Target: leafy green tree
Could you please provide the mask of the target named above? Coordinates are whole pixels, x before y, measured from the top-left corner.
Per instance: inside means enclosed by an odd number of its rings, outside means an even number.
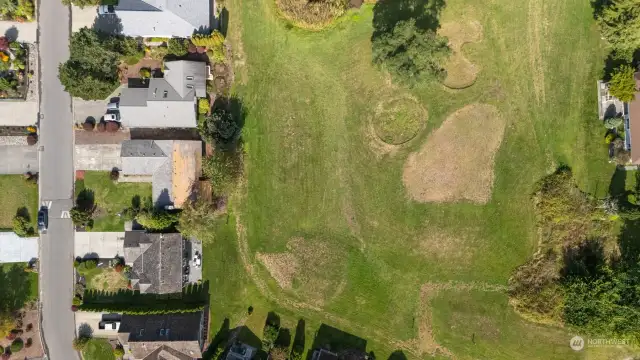
[[[23,237],[31,236],[34,232],[34,230],[27,218],[19,214],[17,214],[13,219],[13,230],[18,236]]]
[[[620,117],[616,117],[612,118],[609,118],[604,121],[604,126],[608,129],[615,129],[622,125],[624,121],[624,119]]]
[[[235,118],[232,113],[222,108],[216,108],[211,114],[205,117],[205,121],[200,126],[200,133],[207,141],[213,143],[218,148],[227,149],[235,145],[241,134],[241,130],[238,119]]]
[[[618,55],[629,60],[632,58],[634,52],[640,48],[640,1],[636,0],[611,0],[597,15],[601,30],[604,37],[612,46]]]
[[[204,200],[199,200],[192,202],[188,202],[184,205],[180,214],[178,229],[180,233],[187,237],[194,236],[200,239],[209,239],[211,236],[203,236],[216,217],[215,210],[213,204]]]
[[[93,227],[93,218],[92,220],[93,211],[83,208],[75,206],[71,209],[70,214],[71,218],[74,225],[76,226]]]
[[[83,28],[73,34],[70,43],[70,59],[59,66],[59,77],[66,90],[73,96],[88,100],[102,100],[111,94],[120,84],[118,76],[118,65],[122,54],[117,52],[113,51],[114,45],[105,46],[105,43],[113,42],[112,38],[100,36],[93,29]]]
[[[372,43],[372,51],[373,63],[388,70],[397,80],[410,86],[414,85],[419,82],[436,79],[443,80],[447,72],[442,68],[442,62],[450,55],[450,50],[447,44],[447,38],[437,35],[435,31],[417,28],[414,18],[404,21],[398,22],[390,32],[384,33],[374,39]]]
[[[159,232],[173,228],[178,222],[178,214],[165,211],[154,211],[152,212],[141,212],[136,218],[137,222],[148,230],[156,232]]]
[[[624,102],[631,102],[635,97],[635,93],[637,90],[636,83],[634,76],[635,71],[633,67],[628,65],[622,65],[615,70],[609,83],[609,93],[613,96]]]
[[[174,38],[170,38],[167,43],[168,53],[179,57],[187,54],[189,46],[189,39]]]
[[[277,339],[279,332],[279,326],[274,324],[266,323],[263,331],[262,346],[262,350],[269,352],[275,347],[275,343]]]

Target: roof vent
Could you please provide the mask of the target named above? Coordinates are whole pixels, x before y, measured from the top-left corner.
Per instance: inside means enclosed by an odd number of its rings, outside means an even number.
[[[186,76],[186,80],[194,80],[194,76]]]
[[[167,98],[168,96],[168,92],[166,89],[163,93],[163,98]]]
[[[188,89],[192,89],[195,87],[191,84],[187,84],[186,86]]]
[[[157,88],[155,88],[153,92],[153,95],[155,99],[155,97],[157,92]]]
[[[141,330],[140,328],[139,335],[140,336],[142,337],[144,333],[144,328],[142,328]]]

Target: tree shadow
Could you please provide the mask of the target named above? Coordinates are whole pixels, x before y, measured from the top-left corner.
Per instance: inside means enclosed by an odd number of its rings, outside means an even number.
[[[88,189],[83,189],[78,193],[76,200],[76,206],[81,210],[89,213],[95,211],[95,191]]]
[[[30,222],[31,220],[31,216],[30,216],[28,208],[23,206],[17,209],[16,214],[15,216],[18,217],[23,218],[25,221]]]
[[[296,353],[302,354],[304,350],[306,338],[305,329],[305,319],[299,319],[296,326],[291,353],[293,354]],[[294,356],[290,356],[291,359]]]
[[[439,17],[441,12],[445,5],[445,0],[382,0],[377,2],[373,9],[373,29],[372,40],[377,38],[386,33],[391,32],[398,22],[414,19],[418,28],[425,30],[437,30],[440,26]]]
[[[0,316],[11,316],[16,311],[22,308],[31,297],[29,293],[31,286],[32,279],[20,264],[7,264],[0,267],[0,288],[3,289],[0,293]]]
[[[169,206],[173,204],[173,203],[169,194],[168,189],[164,188],[155,200],[155,207],[159,209],[163,209],[166,207],[164,206]]]
[[[614,70],[621,66],[621,65],[628,64],[628,60],[624,58],[617,55],[615,51],[611,51],[605,60],[605,62],[602,71],[602,80],[606,82],[610,81]]]
[[[407,358],[403,351],[401,350],[397,350],[390,354],[388,360],[407,360]]]
[[[352,354],[356,353],[365,354],[367,342],[366,340],[357,336],[322,323],[320,327],[316,333],[313,344],[313,349],[326,349],[332,352],[340,354],[342,352],[348,352]],[[311,359],[312,352],[309,352],[307,359]]]
[[[226,7],[223,7],[220,14],[219,19],[219,28],[222,35],[226,38],[228,29],[229,19],[229,12]]]
[[[291,344],[291,333],[289,329],[287,328],[280,328],[278,335],[275,342],[275,345],[279,347],[289,348]]]
[[[96,16],[92,28],[96,31],[106,35],[122,35],[123,30],[123,26],[121,20],[117,15],[113,14],[104,15]]]
[[[19,30],[14,26],[12,26],[6,30],[4,35],[7,39],[9,42],[13,42],[17,41],[19,33]]]
[[[141,197],[138,195],[134,195],[131,200],[131,208],[137,211],[140,211],[141,209]]]
[[[619,201],[622,200],[626,201],[626,197],[628,193],[626,189],[626,180],[627,172],[623,167],[617,166],[611,178],[609,188],[609,196]]]
[[[231,332],[230,329],[230,320],[227,318],[225,318],[219,329],[211,341],[205,352],[203,354],[203,360],[213,360],[217,356],[221,355],[222,351],[226,346]]]
[[[563,268],[561,271],[562,278],[569,279],[574,277],[585,278],[595,278],[599,276],[603,268],[606,264],[606,258],[603,245],[601,239],[587,239],[581,243],[576,247],[569,246],[564,248],[563,253]]]

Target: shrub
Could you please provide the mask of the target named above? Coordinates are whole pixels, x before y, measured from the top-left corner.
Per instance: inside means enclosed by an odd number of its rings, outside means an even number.
[[[210,104],[208,99],[206,98],[202,98],[198,99],[198,113],[201,114],[206,114],[209,112],[210,108]]]
[[[267,352],[271,352],[269,351],[274,348],[276,339],[277,339],[280,330],[278,325],[269,323],[266,323],[263,331],[262,346],[262,350]]]
[[[616,136],[615,134],[610,132],[605,137],[605,144],[609,144],[613,142],[615,140]]]
[[[604,126],[608,129],[615,129],[622,125],[624,121],[624,119],[620,117],[616,117],[612,118],[609,118],[604,121]]]
[[[220,195],[224,195],[230,193],[235,187],[243,171],[243,165],[244,155],[242,149],[227,151],[215,151],[213,155],[206,159],[203,168],[204,173],[210,180],[215,194]]]
[[[119,178],[119,171],[117,169],[113,169],[110,173],[110,179],[113,181],[117,181]]]
[[[622,65],[615,70],[609,83],[609,93],[613,96],[624,102],[630,102],[635,98],[636,84],[634,77],[635,69],[629,65]]]
[[[214,30],[210,35],[198,34],[194,35],[191,39],[191,43],[196,46],[199,47],[212,48],[217,46],[221,46],[224,42],[224,37],[218,30]]]
[[[171,38],[159,37],[152,37],[150,38],[149,38],[148,42],[159,42],[163,43],[171,40],[169,39]]]
[[[9,49],[9,42],[6,37],[2,36],[1,38],[0,36],[0,51],[4,51],[8,49]]]
[[[397,81],[411,86],[426,80],[443,80],[446,74],[441,64],[450,54],[447,38],[437,35],[435,31],[418,28],[414,19],[409,20],[397,22],[391,30],[383,33],[372,40],[372,53],[373,63],[387,70]]]
[[[114,348],[113,353],[114,351],[114,356],[117,358],[124,356],[125,353],[123,347],[119,346],[118,346]]]
[[[89,121],[85,121],[83,124],[83,129],[86,131],[93,131],[94,127],[94,123]]]
[[[124,269],[124,265],[120,263],[118,264],[114,267],[114,269],[116,272],[121,273]]]
[[[74,296],[72,300],[72,305],[77,306],[81,305],[82,303],[82,299],[80,297],[76,296]]]
[[[168,41],[167,45],[168,53],[180,57],[185,55],[188,53],[189,45],[189,40],[177,38],[173,38]]]
[[[25,343],[25,348],[30,348],[32,346],[33,342],[32,338],[28,338]]]
[[[344,0],[320,0],[308,1],[286,0],[281,0],[276,3],[286,17],[301,26],[306,27],[316,27],[325,25],[329,23],[334,19],[343,14],[347,8],[349,2]]]
[[[88,260],[83,262],[77,267],[77,269],[78,273],[82,275],[83,275],[96,268],[98,266],[97,265],[96,261],[92,260]]]
[[[224,63],[225,61],[225,57],[224,46],[216,46],[218,47],[214,47],[211,51],[212,55],[212,60],[216,63]]]
[[[16,353],[23,349],[24,345],[24,343],[22,339],[18,338],[11,343],[10,348],[10,349],[12,353]]]
[[[206,116],[204,121],[199,128],[201,136],[218,148],[226,148],[233,147],[241,136],[240,119],[236,119],[232,113],[222,108],[216,108],[211,114]]]
[[[93,225],[92,214],[93,216],[93,209],[83,209],[77,206],[75,206],[71,209],[70,213],[73,224],[77,226],[85,226],[85,227]]]
[[[142,68],[139,70],[139,74],[140,78],[145,79],[147,79],[151,77],[151,70],[148,68]]]
[[[33,329],[33,325],[34,324],[31,323],[27,324],[25,329],[28,333],[29,332]]]
[[[20,237],[26,237],[32,235],[34,231],[26,217],[18,213],[13,219],[13,231]]]
[[[105,128],[107,132],[114,133],[118,131],[120,127],[120,126],[119,122],[113,121],[107,121],[106,124]]]
[[[106,128],[106,124],[105,122],[101,122],[97,124],[97,128],[98,132],[105,132]]]
[[[82,336],[75,338],[73,342],[73,348],[78,351],[83,351],[86,346],[88,342],[91,338],[87,336]]]
[[[154,211],[150,213],[145,211],[141,213],[136,217],[136,221],[145,228],[151,231],[159,231],[168,230],[172,228],[177,224],[178,220],[178,214],[172,213],[165,211]]]

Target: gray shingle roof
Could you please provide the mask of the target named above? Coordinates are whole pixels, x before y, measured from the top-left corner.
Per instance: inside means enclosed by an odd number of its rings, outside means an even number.
[[[195,31],[210,30],[210,0],[120,0],[115,9],[116,14],[120,19],[122,26],[122,33],[129,36],[156,37],[190,37]]]
[[[137,284],[141,292],[163,294],[181,292],[183,283],[182,278],[183,240],[181,234],[156,234],[135,231],[125,233],[125,239],[124,250],[126,263],[132,266],[130,276],[133,283]]]
[[[204,313],[201,311],[193,313],[155,315],[123,315],[118,332],[118,338],[123,345],[128,345],[134,358],[149,360],[169,359],[173,356],[179,359],[194,359],[201,358],[203,332],[205,327],[204,320]]]
[[[145,127],[154,128],[173,127],[192,128],[197,126],[196,108],[195,97],[206,97],[206,64],[202,62],[186,61],[185,60],[165,62],[165,78],[150,78],[148,88],[123,88],[120,98],[120,110],[122,125],[126,127]]]

